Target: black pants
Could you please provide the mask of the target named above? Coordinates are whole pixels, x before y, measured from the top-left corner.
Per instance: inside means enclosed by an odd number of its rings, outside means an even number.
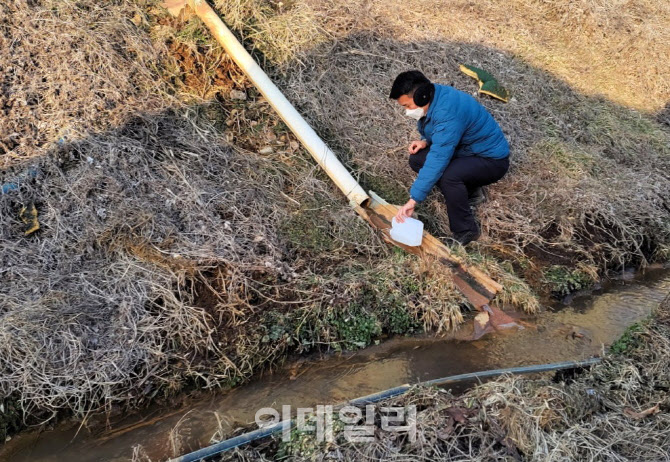
[[[453,158],[436,184],[440,189],[446,202],[451,232],[458,235],[469,232],[477,232],[478,228],[468,201],[469,196],[473,193],[476,188],[494,183],[501,179],[509,169],[509,158],[496,159],[474,156]],[[429,148],[425,148],[409,156],[409,165],[417,174],[424,165]]]

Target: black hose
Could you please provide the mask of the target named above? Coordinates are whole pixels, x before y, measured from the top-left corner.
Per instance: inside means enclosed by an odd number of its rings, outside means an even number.
[[[577,361],[570,361],[540,365],[524,366],[491,370],[455,375],[419,383],[420,385],[441,386],[468,380],[479,379],[498,376],[505,374],[520,374],[535,373],[567,369],[584,368],[599,363],[601,358],[592,358],[587,360]],[[291,420],[284,420],[269,426],[219,442],[191,453],[170,460],[169,462],[193,462],[203,460],[252,441],[260,439],[281,431],[288,427],[290,429],[293,424]],[[355,405],[361,405],[375,403],[384,399],[404,394],[413,386],[406,384],[391,389],[351,400],[346,404]]]
[[[169,462],[191,462],[203,460],[252,441],[264,438],[270,435],[292,426],[292,420],[284,420],[270,426],[266,427],[228,439],[201,449],[168,461]]]
[[[590,358],[590,359],[579,361],[570,361],[540,365],[524,366],[484,371],[457,375],[423,382],[424,385],[442,386],[467,380],[499,376],[507,373],[516,374],[537,373],[565,369],[580,368],[590,366],[598,363],[602,360],[599,358]]]

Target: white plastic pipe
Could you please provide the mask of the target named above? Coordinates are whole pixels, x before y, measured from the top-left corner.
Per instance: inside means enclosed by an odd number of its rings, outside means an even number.
[[[188,4],[208,27],[216,39],[235,62],[245,73],[317,162],[352,203],[364,206],[369,202],[370,198],[332,151],[315,132],[249,54],[205,0],[187,0]]]

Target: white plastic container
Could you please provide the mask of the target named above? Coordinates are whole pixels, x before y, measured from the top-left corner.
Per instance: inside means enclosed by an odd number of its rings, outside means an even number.
[[[407,217],[403,223],[396,222],[395,216],[392,220],[392,227],[390,230],[390,235],[393,240],[408,246],[417,246],[421,245],[423,234],[423,223],[419,220]]]

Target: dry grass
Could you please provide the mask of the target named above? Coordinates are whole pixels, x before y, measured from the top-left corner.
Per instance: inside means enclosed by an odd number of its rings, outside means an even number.
[[[83,418],[92,411],[139,404],[173,394],[188,385],[208,388],[238,384],[260,369],[280,362],[287,353],[332,346],[358,347],[373,341],[368,336],[390,328],[402,333],[419,325],[437,329],[453,329],[460,321],[460,295],[438,275],[426,274],[413,259],[402,262],[350,209],[265,103],[221,52],[191,22],[183,24],[127,2],[100,5],[96,2],[28,2],[3,5],[3,41],[14,51],[0,56],[2,67],[15,69],[0,95],[9,111],[5,120],[27,139],[34,128],[45,138],[38,143],[19,142],[3,155],[2,184],[22,177],[20,190],[0,196],[0,274],[0,396],[19,402],[26,416],[49,420],[65,409]],[[24,237],[18,212],[22,204],[36,203],[42,230]],[[369,321],[364,330],[349,329],[344,321],[353,312]],[[29,107],[6,102],[27,100],[31,91],[44,95]],[[50,50],[70,57],[46,68]],[[229,98],[230,90],[248,92],[246,102]],[[376,298],[394,304],[394,318]],[[23,175],[28,166],[37,172],[36,179]]]
[[[236,383],[249,377],[258,367],[282,357],[289,348],[307,348],[342,340],[317,318],[325,310],[337,310],[357,300],[366,283],[366,272],[383,273],[364,262],[346,268],[356,242],[367,243],[373,253],[383,249],[374,234],[352,218],[332,226],[349,242],[323,235],[336,251],[328,268],[312,268],[309,253],[298,254],[283,241],[280,225],[289,220],[292,200],[284,191],[291,176],[285,166],[229,148],[208,122],[187,111],[137,119],[118,129],[64,145],[38,163],[39,177],[14,195],[3,197],[3,285],[1,289],[0,346],[1,388],[4,396],[18,396],[27,414],[69,409],[81,416],[100,406],[143,402],[153,396],[169,394],[194,381],[206,388]],[[306,318],[309,330],[262,342],[272,325],[271,318],[258,322],[268,313],[284,314]],[[37,237],[22,237],[17,214],[17,203],[36,200],[43,229]],[[407,266],[395,272],[409,279],[413,271]],[[352,244],[351,229],[360,231]],[[325,181],[310,179],[324,189]]]
[[[670,97],[668,84],[655,67],[670,51],[668,39],[660,32],[669,28],[667,6],[660,2],[637,2],[634,8],[620,9],[618,2],[570,2],[534,2],[532,6],[494,2],[473,4],[462,2],[338,2],[334,5],[314,0],[294,2],[312,17],[295,25],[320,23],[328,42],[319,42],[310,50],[295,49],[295,64],[276,76],[289,96],[368,183],[384,183],[379,193],[395,202],[404,200],[413,176],[405,161],[404,146],[413,135],[412,127],[385,96],[396,73],[411,68],[421,69],[432,79],[473,93],[476,85],[458,70],[458,63],[470,63],[488,69],[513,91],[514,99],[507,106],[491,99],[479,99],[501,124],[512,145],[513,172],[490,191],[490,201],[481,208],[480,216],[486,236],[482,244],[516,249],[516,257],[532,252],[551,262],[556,254],[566,262],[604,268],[632,263],[646,264],[651,256],[666,248],[670,239],[668,191],[670,187],[670,133],[655,117]],[[437,192],[418,212],[438,234],[448,234],[446,212]],[[612,50],[631,45],[636,51],[625,60],[612,59]],[[268,47],[272,44],[260,38],[249,42]],[[265,34],[273,35],[269,24]],[[644,114],[629,107],[647,110]]]
[[[305,3],[281,2],[258,0],[232,1],[219,0],[214,3],[225,19],[229,26],[241,32],[242,38],[254,46],[254,51],[258,52],[268,59],[262,64],[282,67],[291,63],[301,51],[308,50],[316,44],[325,41],[324,32],[313,19],[314,13],[311,7]]]
[[[157,15],[156,2],[26,1],[0,5],[2,135],[0,157],[2,183],[13,181],[32,165],[39,175],[22,183],[20,190],[0,197],[0,396],[19,400],[26,414],[48,419],[65,409],[83,418],[89,411],[143,402],[174,393],[187,385],[206,387],[233,385],[293,352],[338,345],[362,345],[379,329],[404,332],[417,325],[438,331],[455,328],[462,319],[459,296],[444,274],[428,271],[415,260],[392,252],[353,212],[264,102],[194,21],[185,25]],[[526,284],[490,255],[522,259],[531,247],[589,267],[641,259],[670,245],[667,217],[668,134],[652,119],[605,101],[582,96],[557,79],[507,53],[462,41],[437,29],[403,31],[379,1],[364,6],[340,1],[328,10],[318,2],[275,3],[252,0],[222,3],[228,18],[273,66],[287,93],[367,185],[396,203],[403,199],[411,179],[402,150],[412,131],[385,96],[395,73],[408,67],[422,67],[432,78],[473,89],[472,81],[456,72],[458,60],[486,66],[515,91],[516,101],[506,106],[483,101],[503,124],[515,147],[515,171],[500,185],[490,189],[490,201],[479,214],[487,236],[474,259],[508,284],[504,299],[532,311],[538,303]],[[32,237],[22,235],[18,214],[21,204],[36,203],[42,229]],[[447,233],[444,205],[434,196],[421,213],[433,232]],[[345,324],[353,312],[366,322],[361,329]],[[247,100],[230,99],[230,90],[245,91]],[[649,91],[657,100],[663,93],[656,86]]]
[[[104,5],[93,2],[81,8],[71,0],[43,1],[40,8],[30,7],[37,2],[18,0],[0,4],[0,45],[2,63],[0,105],[4,111],[0,123],[0,169],[23,164],[31,158],[42,155],[62,139],[70,140],[81,139],[89,133],[118,126],[146,108],[159,109],[170,103],[155,77],[161,50],[153,45],[146,34],[140,33],[144,14],[140,6],[127,2],[108,3]]]
[[[659,0],[535,1],[514,0],[506,2],[486,0],[475,3],[461,0],[373,0],[369,2],[308,0],[282,2],[291,7],[277,8],[278,2],[258,0],[239,0],[216,3],[229,24],[236,29],[252,28],[256,33],[247,36],[259,48],[281,50],[282,59],[291,58],[304,49],[306,44],[323,42],[324,38],[339,40],[364,31],[376,33],[379,37],[395,39],[409,45],[424,42],[444,41],[474,44],[515,56],[565,82],[580,93],[589,96],[604,96],[615,103],[651,113],[661,111],[670,99],[670,84],[662,77],[664,60],[670,53],[670,41],[666,32],[670,25],[670,5]],[[293,31],[308,28],[307,41],[280,41],[288,32],[282,29],[289,22]],[[355,50],[373,58],[390,60],[397,57],[376,53],[371,50]],[[437,67],[444,57],[431,56]],[[409,47],[409,53],[420,53],[420,48]],[[437,72],[434,77],[448,77]]]
[[[197,376],[199,366],[189,366],[209,356],[220,358],[219,377],[228,378],[230,365],[216,343],[213,319],[202,307],[194,306],[196,293],[192,284],[206,268],[233,266],[238,274],[258,261],[246,258],[259,244],[226,231],[226,221],[235,224],[252,216],[244,205],[227,213],[226,201],[241,202],[226,186],[240,185],[239,194],[267,194],[263,191],[241,186],[241,179],[228,172],[235,165],[244,170],[246,162],[218,144],[203,152],[201,141],[187,120],[167,115],[139,121],[104,135],[90,135],[83,141],[66,144],[39,164],[40,176],[34,185],[26,186],[19,196],[3,201],[3,285],[1,293],[3,313],[0,323],[3,393],[19,393],[27,410],[68,408],[83,414],[92,403],[109,405],[132,397],[136,389],[178,388],[185,376]],[[14,201],[37,200],[44,232],[37,239],[19,238]],[[269,185],[274,181],[267,172],[264,179]],[[233,275],[229,281],[231,287],[239,283]],[[268,243],[270,262],[273,242]]]

